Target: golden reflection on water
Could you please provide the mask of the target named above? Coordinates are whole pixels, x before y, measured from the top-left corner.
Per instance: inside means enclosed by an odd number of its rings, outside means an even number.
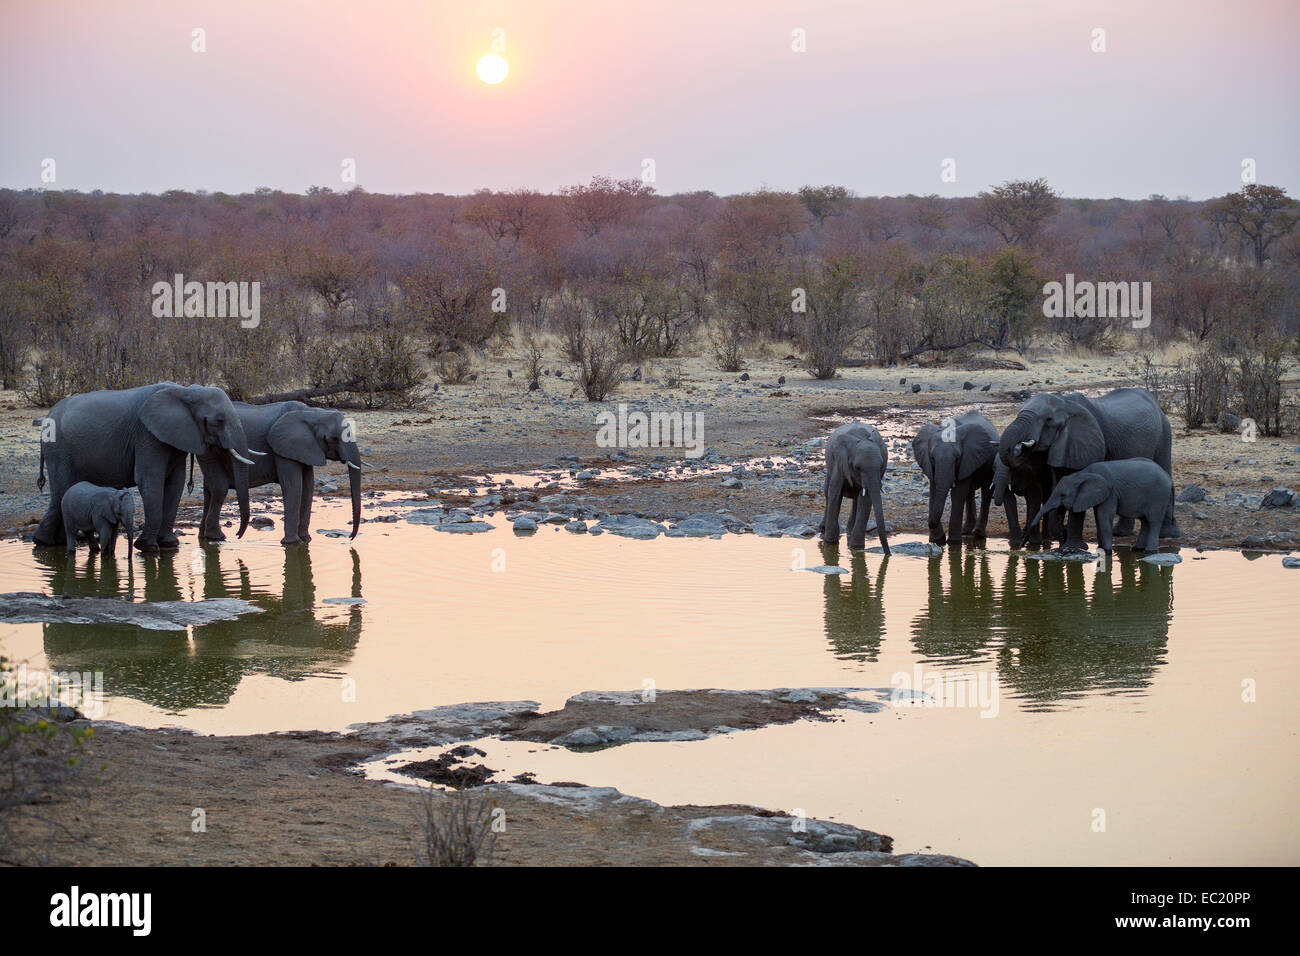
[[[309,547],[282,548],[273,529],[216,547],[106,563],[0,542],[0,590],[178,600],[244,597],[268,613],[173,632],[71,624],[0,625],[0,648],[34,668],[104,671],[108,718],[149,726],[177,724],[210,734],[344,726],[439,704],[531,698],[550,710],[581,690],[719,687],[892,686],[921,677],[997,681],[996,717],[976,706],[900,708],[832,723],[801,723],[686,743],[634,744],[586,754],[521,743],[481,743],[497,769],[612,786],[665,803],[752,803],[838,819],[894,834],[902,851],[931,847],[987,863],[1296,863],[1300,841],[1289,803],[1298,787],[1295,592],[1300,577],[1272,557],[1250,562],[1238,553],[1184,554],[1181,566],[1160,568],[1119,553],[1109,568],[963,550],[934,559],[839,553],[810,541],[740,537],[644,541],[572,535],[549,526],[522,539],[497,515],[493,533],[451,536],[421,525],[368,523],[356,542],[317,536]],[[346,503],[319,502],[316,526],[344,526]],[[851,573],[826,576],[800,569],[838,561]],[[1257,682],[1257,703],[1242,702],[1244,681]],[[1093,830],[1097,810],[1105,812],[1106,832]]]

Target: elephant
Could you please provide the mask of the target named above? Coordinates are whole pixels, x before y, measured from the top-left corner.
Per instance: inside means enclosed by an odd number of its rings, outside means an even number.
[[[330,460],[345,462],[349,468],[352,515],[352,539],[359,531],[361,500],[360,474],[362,461],[348,422],[338,410],[312,408],[296,400],[264,405],[233,403],[251,450],[261,456],[247,471],[250,488],[272,483],[280,484],[283,501],[283,545],[311,541],[309,524],[314,494],[314,468]],[[220,513],[231,483],[230,462],[213,451],[196,456],[204,478],[204,504],[199,537],[215,542],[226,538],[220,527]]]
[[[44,487],[49,465],[50,505],[32,539],[39,545],[59,545],[65,540],[61,502],[69,488],[80,481],[115,488],[139,487],[145,517],[134,548],[146,552],[180,547],[173,528],[184,484],[186,455],[211,453],[237,460],[239,466],[232,466],[240,510],[242,537],[249,520],[248,467],[252,462],[240,420],[229,397],[220,388],[166,382],[124,390],[104,390],[70,396],[57,403],[43,421],[39,489]]]
[[[868,511],[862,500],[869,495],[874,509],[876,527],[884,555],[890,554],[881,501],[882,483],[888,459],[885,443],[875,428],[859,420],[838,427],[826,440],[825,513],[819,528],[824,544],[838,544],[840,532],[839,515],[843,497],[851,497],[853,501],[848,530],[849,549],[864,548]]]
[[[95,537],[97,535],[100,553],[114,556],[118,526],[122,527],[127,537],[127,553],[129,557],[134,541],[135,506],[134,493],[129,489],[117,489],[94,485],[83,481],[74,485],[64,493],[61,503],[61,513],[67,541],[67,554],[75,554],[78,532],[88,532],[92,553],[95,549]]]
[[[1035,548],[1052,539],[1064,540],[1064,530],[1060,527],[1059,512],[1053,512],[1045,522],[1032,521],[1050,494],[1053,474],[1041,455],[1026,454],[1014,457],[1012,465],[1008,465],[1000,458],[996,458],[992,490],[992,504],[1005,507],[1009,532],[1009,546],[1015,550],[1024,544]],[[1018,497],[1024,498],[1026,527],[1022,533],[1018,516]]]
[[[1010,467],[1017,456],[1027,453],[1044,455],[1056,483],[1063,477],[1097,462],[1139,458],[1150,458],[1171,477],[1172,433],[1170,424],[1152,393],[1142,388],[1118,388],[1092,400],[1080,393],[1038,394],[1026,401],[1013,421],[1006,427],[999,442],[999,457]],[[1072,513],[1068,524],[1065,549],[1083,550],[1083,513]],[[1160,537],[1175,538],[1181,536],[1174,513],[1170,512],[1160,530]],[[1117,523],[1114,534],[1132,534],[1132,521],[1126,518]]]
[[[1156,551],[1159,546],[1159,529],[1166,524],[1174,506],[1173,484],[1168,474],[1151,459],[1135,458],[1116,461],[1098,462],[1060,479],[1035,519],[1043,520],[1051,509],[1063,508],[1080,515],[1093,508],[1097,529],[1099,546],[1108,553],[1113,550],[1111,521],[1116,516],[1141,519],[1140,533],[1133,550]]]
[[[945,421],[941,427],[929,423],[921,427],[912,442],[915,459],[930,483],[928,528],[930,542],[942,545],[951,540],[954,546],[959,546],[964,533],[984,538],[991,501],[991,492],[998,441],[997,431],[986,416],[973,411]],[[941,526],[945,497],[951,497],[949,532],[946,537]],[[977,519],[975,511],[975,495],[978,488],[981,498],[981,508]]]

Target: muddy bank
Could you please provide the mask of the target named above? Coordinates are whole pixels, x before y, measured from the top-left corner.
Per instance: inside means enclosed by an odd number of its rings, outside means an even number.
[[[359,776],[356,764],[392,753],[394,749],[498,729],[550,720],[549,730],[594,718],[605,707],[627,707],[621,695],[579,695],[574,706],[545,716],[526,710],[530,702],[455,705],[362,726],[347,734],[302,732],[235,737],[201,736],[178,730],[140,730],[106,722],[95,723],[87,763],[98,775],[91,804],[72,808],[74,829],[87,833],[89,843],[57,841],[50,863],[86,865],[405,865],[417,862],[418,818],[423,799],[448,800],[443,792],[377,783]],[[806,818],[744,805],[664,806],[608,788],[562,783],[505,782],[474,789],[504,811],[505,828],[495,841],[494,865],[816,865],[923,866],[970,865],[969,861],[939,854],[895,853],[891,837],[845,824]],[[809,717],[834,703],[846,705],[839,692],[792,692],[784,702],[766,692],[723,694],[699,691],[670,693],[662,722],[672,727],[711,725],[721,717],[758,722],[762,705],[779,721],[795,711]]]

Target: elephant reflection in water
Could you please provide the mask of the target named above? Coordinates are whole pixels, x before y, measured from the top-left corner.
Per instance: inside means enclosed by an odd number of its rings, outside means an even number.
[[[1034,561],[1010,554],[1000,601],[998,625],[1005,637],[998,655],[999,673],[1006,688],[1043,705],[1098,690],[1118,694],[1148,687],[1158,667],[1164,663],[1173,604],[1173,568],[1144,563],[1134,554],[1123,550],[1095,572],[1076,562]]]
[[[977,660],[990,640],[996,597],[987,553],[949,549],[941,556],[928,560],[927,608],[912,623],[913,642],[919,654],[928,659],[957,663]],[[943,575],[945,562],[948,571],[946,584]]]
[[[843,575],[825,575],[824,587],[826,635],[838,658],[873,663],[878,659],[884,627],[883,597],[886,572],[890,559],[886,556],[878,566],[874,588],[866,566],[865,551],[850,551],[850,574],[847,581],[842,581]],[[839,548],[825,544],[822,549],[825,564],[836,565],[839,559]]]
[[[176,631],[148,630],[131,625],[43,624],[44,648],[52,670],[103,670],[105,692],[111,696],[129,697],[172,712],[227,703],[246,674],[267,674],[289,680],[301,679],[349,659],[361,634],[361,605],[354,604],[339,612],[340,620],[317,620],[315,607],[316,591],[309,548],[287,548],[283,553],[283,583],[278,594],[257,587],[247,566],[239,559],[232,581],[223,572],[219,547],[203,548],[201,566],[186,553],[142,553],[134,587],[115,562],[102,562],[97,574],[92,564],[81,574],[61,555],[46,557],[38,549],[36,558],[50,569],[51,593],[84,597],[121,597],[127,594],[144,601],[191,601],[208,598],[237,598],[256,603],[264,612]],[[352,549],[351,598],[361,598],[360,556]]]

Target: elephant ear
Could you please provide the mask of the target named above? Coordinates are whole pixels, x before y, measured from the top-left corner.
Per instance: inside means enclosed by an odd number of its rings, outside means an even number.
[[[1076,512],[1083,512],[1101,505],[1110,495],[1112,490],[1109,483],[1102,476],[1095,474],[1087,474],[1078,483],[1072,510]]]
[[[934,476],[934,464],[930,450],[933,426],[927,425],[921,429],[912,441],[912,446],[916,460],[922,471],[928,479],[933,480]]]
[[[1079,470],[1106,458],[1106,447],[1104,437],[1095,418],[1087,409],[1072,402],[1067,402],[1064,414],[1064,422],[1049,449],[1048,464],[1055,468]]]
[[[965,480],[971,477],[974,473],[994,460],[998,449],[998,442],[988,440],[986,433],[977,426],[971,426],[958,432],[958,440],[961,450],[961,456],[957,476],[958,480]]]
[[[268,433],[268,444],[277,455],[311,466],[320,466],[325,464],[326,458],[321,442],[304,409],[298,409],[287,412],[279,417]]]
[[[156,391],[142,404],[140,411],[140,418],[144,425],[159,441],[194,455],[200,455],[206,451],[206,446],[190,405],[185,401],[185,389],[179,386],[170,386]]]

